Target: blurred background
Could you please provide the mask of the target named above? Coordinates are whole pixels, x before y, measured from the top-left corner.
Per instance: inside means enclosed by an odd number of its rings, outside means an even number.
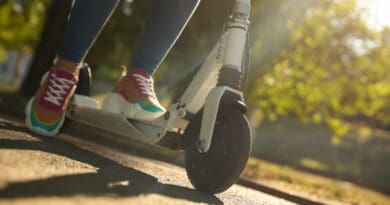
[[[333,200],[340,203],[361,204],[390,204],[390,0],[254,0],[252,4],[250,35],[251,70],[245,91],[247,103],[249,107],[248,116],[255,132],[252,156],[243,175],[257,182],[285,189],[310,197]],[[0,0],[0,113],[10,113],[23,117],[24,104],[34,93],[44,72],[50,67],[56,51],[60,45],[72,0],[55,1],[47,0]],[[155,74],[158,96],[166,106],[180,95],[202,61],[221,35],[231,1],[214,0],[202,2],[183,34]],[[112,90],[113,84],[121,74],[131,55],[133,46],[143,26],[150,7],[151,1],[123,0],[97,40],[86,60],[93,72],[92,96],[101,100],[107,92]]]

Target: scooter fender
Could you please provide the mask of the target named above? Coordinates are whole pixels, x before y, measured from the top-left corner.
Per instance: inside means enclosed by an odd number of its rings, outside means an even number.
[[[210,148],[212,140],[214,129],[215,124],[219,108],[220,108],[222,98],[226,92],[231,92],[239,96],[243,102],[243,96],[242,92],[226,86],[220,86],[212,89],[208,95],[205,102],[203,112],[198,144],[197,147],[199,152],[204,153],[208,152]]]

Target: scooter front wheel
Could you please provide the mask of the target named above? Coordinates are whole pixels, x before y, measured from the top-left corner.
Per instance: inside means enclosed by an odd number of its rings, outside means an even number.
[[[213,194],[223,192],[231,186],[237,181],[243,170],[249,157],[251,146],[251,133],[248,121],[243,112],[236,108],[229,107],[230,109],[226,110],[220,109],[216,121],[211,146],[207,153],[200,153],[197,148],[202,117],[202,110],[195,116],[188,126],[184,134],[186,140],[185,149],[185,166],[188,177],[195,188],[201,191]]]

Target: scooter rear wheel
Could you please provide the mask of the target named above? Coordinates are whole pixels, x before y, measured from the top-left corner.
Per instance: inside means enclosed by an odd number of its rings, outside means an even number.
[[[79,77],[77,87],[75,93],[79,95],[89,96],[92,84],[92,77],[91,70],[88,64],[84,64],[80,69],[79,73]]]
[[[184,136],[187,141],[185,145],[185,157],[186,169],[188,177],[195,188],[201,191],[213,194],[223,192],[231,186],[237,181],[243,170],[249,157],[251,146],[251,133],[248,121],[243,112],[230,106],[228,110],[220,109],[217,118],[215,125],[213,137],[210,149],[207,153],[200,153],[197,148],[198,137],[199,135],[202,117],[202,110],[198,113],[190,123],[185,132]]]

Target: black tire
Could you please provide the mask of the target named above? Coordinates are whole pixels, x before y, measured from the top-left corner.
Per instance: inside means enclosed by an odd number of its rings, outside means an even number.
[[[89,96],[90,94],[92,82],[92,76],[90,66],[89,68],[88,64],[84,64],[80,69],[79,76],[79,78],[77,86],[75,93],[79,95]]]
[[[238,109],[230,107],[230,110],[222,110],[227,108],[221,108],[217,117],[211,147],[207,153],[200,153],[197,148],[198,137],[200,130],[202,115],[202,110],[196,115],[189,125],[184,134],[186,142],[185,147],[185,159],[187,175],[194,187],[203,192],[214,194],[222,192],[226,190],[230,187],[237,181],[243,170],[250,154],[252,140],[251,133],[248,121],[243,112]]]

